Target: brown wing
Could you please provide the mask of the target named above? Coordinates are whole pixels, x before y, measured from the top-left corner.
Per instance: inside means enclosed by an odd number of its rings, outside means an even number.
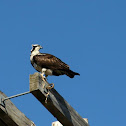
[[[63,69],[68,70],[69,68],[69,66],[63,62],[58,58],[50,54],[44,54],[40,55],[37,55],[33,57],[33,59],[35,63],[43,68],[46,68],[54,70],[58,70]]]

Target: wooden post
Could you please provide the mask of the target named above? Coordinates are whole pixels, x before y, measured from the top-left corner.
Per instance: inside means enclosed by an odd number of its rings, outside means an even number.
[[[14,104],[8,99],[9,100],[4,101],[4,102],[3,104],[2,99],[6,97],[6,95],[0,91],[0,126],[35,126],[35,124],[25,116],[22,112],[18,110]]]
[[[56,121],[52,123],[52,126],[64,126],[58,121]],[[88,119],[87,118],[82,118],[87,122],[88,124]]]
[[[36,74],[30,75],[30,91],[44,106],[45,107],[46,107],[49,112],[52,113],[53,116],[57,118],[58,121],[64,126],[89,126],[87,122],[84,120],[83,119],[69,104],[55,89],[51,89],[49,92],[49,94],[48,99],[46,104],[45,102],[45,98],[46,100],[47,93],[45,89],[43,87],[44,82],[43,82],[39,73],[34,73]]]

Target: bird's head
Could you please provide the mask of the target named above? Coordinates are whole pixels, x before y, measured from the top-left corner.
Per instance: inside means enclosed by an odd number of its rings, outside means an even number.
[[[31,52],[36,51],[38,51],[43,48],[43,47],[37,44],[33,44],[32,47]]]

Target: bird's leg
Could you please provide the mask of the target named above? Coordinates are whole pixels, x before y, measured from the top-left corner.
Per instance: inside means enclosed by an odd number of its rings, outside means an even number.
[[[46,78],[42,72],[41,76],[43,81],[46,82]]]
[[[44,83],[43,88],[45,87],[46,81],[44,74],[43,72],[41,75],[41,76]]]
[[[45,103],[47,103],[47,99],[49,94],[49,90],[53,88],[54,88],[54,84],[53,83],[49,84],[47,81],[47,76],[49,76],[45,74],[46,70],[47,69],[42,69],[42,74],[41,74],[43,82],[44,82],[43,88],[46,88],[47,90],[46,96]],[[44,75],[45,75],[45,76],[44,77]]]
[[[41,74],[42,80],[46,83],[43,85],[43,89],[45,86],[47,89],[51,89],[54,88],[54,84],[52,82],[51,84],[47,82],[47,78],[45,77],[43,73]]]
[[[44,76],[46,71],[46,69],[44,67],[42,70],[41,76],[44,83],[43,86],[43,88],[46,88],[48,84],[47,81],[46,76]]]
[[[48,89],[50,89],[54,88],[54,83],[48,83],[47,80],[48,75],[46,75],[46,83],[49,84],[45,87]]]
[[[43,85],[43,89],[45,89],[46,91],[46,95],[45,103],[47,103],[48,95],[49,95],[49,91],[48,90],[46,90],[47,86],[48,83],[46,77],[44,75],[44,71],[41,75],[42,79],[44,83]]]
[[[42,79],[45,82],[45,85],[44,85],[47,89],[51,89],[54,88],[54,84],[52,83],[50,84],[47,82],[47,77],[48,75],[45,75],[46,69],[44,68],[42,69],[42,73],[41,76],[42,76]],[[44,75],[45,75],[45,76]]]

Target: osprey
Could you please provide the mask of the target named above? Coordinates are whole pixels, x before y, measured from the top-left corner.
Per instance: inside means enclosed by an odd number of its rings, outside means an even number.
[[[63,62],[58,58],[50,54],[44,53],[40,53],[39,50],[43,48],[40,45],[36,44],[34,45],[32,45],[31,53],[30,58],[31,63],[34,68],[39,72],[41,72],[42,78],[45,82],[47,76],[50,75],[58,76],[61,75],[66,75],[70,77],[71,78],[72,78],[76,75],[80,75],[79,73],[73,72],[67,64]]]

